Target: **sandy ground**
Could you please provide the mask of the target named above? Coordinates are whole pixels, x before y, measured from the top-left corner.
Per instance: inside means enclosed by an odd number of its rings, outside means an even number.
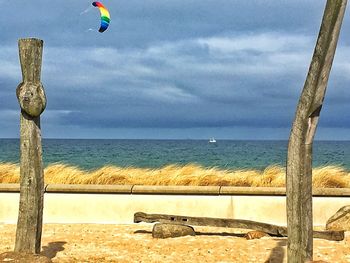
[[[247,240],[243,237],[245,230],[202,227],[195,227],[196,236],[189,236],[170,239],[153,239],[151,233],[153,224],[115,225],[85,224],[46,224],[43,229],[42,246],[42,254],[52,259],[53,262],[168,262],[222,262],[277,262],[286,262],[286,238],[265,237],[261,239]],[[347,231],[345,240],[339,242],[314,239],[314,260],[322,260],[333,263],[350,262],[350,233]],[[0,224],[0,253],[13,250],[15,238],[15,225]]]

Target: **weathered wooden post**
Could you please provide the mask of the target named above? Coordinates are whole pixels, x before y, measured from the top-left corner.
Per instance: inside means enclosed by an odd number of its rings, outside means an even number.
[[[287,255],[289,263],[295,262],[302,263],[312,260],[313,255],[312,192],[312,146],[315,133],[326,90],[328,79],[332,64],[336,48],[347,0],[328,0],[325,9],[319,34],[310,67],[298,105],[294,121],[292,127],[289,141],[287,163],[287,195],[288,251]]]
[[[46,104],[46,99],[43,87],[40,81],[42,59],[43,41],[38,39],[29,38],[19,40],[19,54],[22,73],[22,81],[17,88],[16,93],[21,108],[20,125],[20,195],[19,212],[17,226],[15,248],[15,252],[25,252],[37,254],[40,253],[42,228],[43,200],[44,183],[43,172],[42,153],[40,123],[40,114],[44,111]]]

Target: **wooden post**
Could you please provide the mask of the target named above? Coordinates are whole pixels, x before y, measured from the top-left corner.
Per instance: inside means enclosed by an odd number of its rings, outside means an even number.
[[[287,174],[286,178],[287,186],[286,192],[287,196],[288,251],[287,255],[289,263],[295,262],[302,263],[312,260],[313,253],[312,194],[312,146],[315,133],[326,90],[328,79],[332,64],[336,48],[347,0],[328,0],[326,5],[320,30],[316,45],[310,67],[298,105],[289,140],[287,163]]]
[[[41,243],[43,204],[43,197],[44,185],[42,155],[40,120],[40,114],[44,111],[46,104],[46,99],[43,87],[40,81],[42,59],[43,41],[38,39],[30,38],[26,39],[20,39],[18,43],[19,47],[19,54],[22,73],[22,81],[17,88],[16,93],[21,108],[20,125],[20,195],[19,212],[17,226],[15,248],[15,252],[24,252],[36,254],[40,253]]]

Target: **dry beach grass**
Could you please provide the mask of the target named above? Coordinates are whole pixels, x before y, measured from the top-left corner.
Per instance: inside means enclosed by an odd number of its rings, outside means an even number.
[[[80,184],[123,185],[180,185],[203,186],[211,185],[214,186],[235,186],[258,187],[281,187],[285,186],[285,168],[276,165],[270,166],[263,170],[246,169],[238,170],[225,170],[214,167],[212,168],[207,168],[194,164],[189,164],[184,166],[170,165],[156,169],[139,168],[129,167],[105,166],[97,170],[86,171],[73,166],[58,163],[52,164],[45,168],[45,183],[52,184]],[[313,186],[319,188],[350,188],[350,172],[339,166],[327,166],[323,167],[318,167],[313,169]],[[19,183],[19,165],[11,163],[0,163],[0,183]]]
[[[151,236],[152,224],[115,225],[99,224],[44,224],[42,242],[42,254],[55,262],[65,263],[84,262],[187,262],[248,262],[260,263],[274,262],[279,263],[286,262],[286,238],[266,237],[260,239],[246,240],[243,235],[250,230],[207,227],[195,227],[196,236],[189,236],[165,239],[156,239]],[[194,164],[183,166],[169,165],[159,169],[127,168],[107,166],[91,171],[85,171],[75,167],[62,164],[52,164],[45,168],[45,182],[57,184],[105,184],[172,185],[217,185],[240,186],[285,186],[285,168],[278,166],[270,166],[263,170],[223,170],[216,168],[205,168]],[[327,262],[350,262],[350,237],[348,231],[344,241],[331,241],[318,239],[314,239],[314,260],[323,260]],[[313,171],[313,183],[315,187],[350,187],[350,172],[341,167],[336,166],[317,167]],[[5,252],[12,251],[15,240],[16,225],[0,224],[0,254]],[[19,183],[19,165],[10,163],[0,163],[0,183]]]

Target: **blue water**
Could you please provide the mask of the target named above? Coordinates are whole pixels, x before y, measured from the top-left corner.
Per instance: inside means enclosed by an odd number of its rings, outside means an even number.
[[[216,167],[228,169],[246,168],[263,169],[268,166],[274,164],[285,166],[287,147],[287,141],[244,141],[220,140],[215,144],[211,144],[203,140],[77,140],[55,139],[43,139],[43,157],[45,166],[54,163],[59,162],[71,165],[77,166],[83,169],[95,169],[107,165],[142,167],[156,168],[171,164],[175,164],[184,165],[190,163],[195,163],[207,167]],[[350,141],[316,141],[314,144],[314,158],[313,163],[314,167],[326,165],[339,165],[350,170]],[[0,139],[0,162],[6,162],[19,163],[19,141],[16,139]]]

